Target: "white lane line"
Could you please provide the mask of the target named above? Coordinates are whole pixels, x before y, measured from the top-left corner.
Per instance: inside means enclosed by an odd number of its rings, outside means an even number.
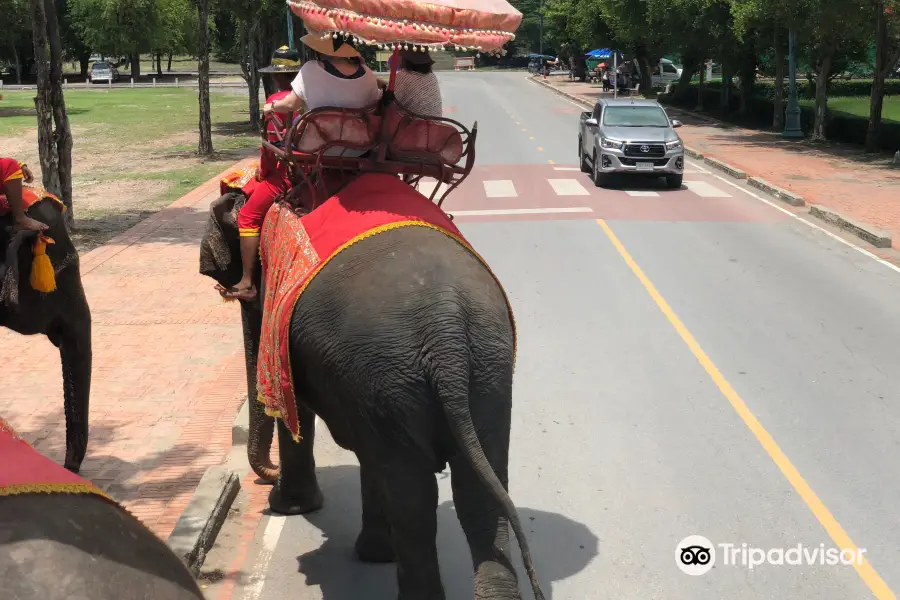
[[[258,600],[263,589],[269,565],[276,548],[286,520],[286,516],[271,515],[264,530],[262,544],[258,558],[250,575],[250,584],[246,587],[245,600]]]
[[[629,196],[638,197],[658,197],[659,193],[655,191],[633,190],[625,190]]]
[[[706,182],[700,181],[685,181],[684,184],[691,191],[701,197],[708,198],[728,198],[732,197],[730,193],[725,192]]]
[[[454,216],[491,216],[514,215],[543,214],[570,213],[593,213],[593,209],[586,207],[570,207],[566,208],[533,208],[511,209],[475,210],[449,210],[448,212]]]
[[[682,172],[684,172],[684,174],[695,174],[706,173],[706,171],[691,169],[686,169]]]
[[[556,171],[579,171],[582,170],[578,167],[554,167],[555,172]]]
[[[815,224],[761,196],[734,183],[721,176],[710,172],[710,176],[714,177],[720,180],[724,183],[737,189],[745,194],[754,198],[792,218],[808,226],[821,232],[835,240],[853,249],[900,274],[900,267],[879,257],[865,249]],[[695,163],[689,163],[695,166]]]
[[[486,180],[482,182],[487,198],[506,197],[517,197],[518,194],[512,180]]]
[[[576,179],[548,179],[548,181],[557,195],[562,196],[585,196],[590,195],[587,189]]]

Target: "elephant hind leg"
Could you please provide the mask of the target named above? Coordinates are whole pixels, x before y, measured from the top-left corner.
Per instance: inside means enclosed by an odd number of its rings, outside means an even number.
[[[433,471],[433,464],[418,457],[395,456],[378,464],[376,473],[382,486],[385,512],[390,526],[397,567],[399,600],[446,600],[440,576],[436,544],[438,491],[436,478]]]
[[[451,477],[454,502],[458,518],[469,543],[475,573],[474,588],[476,600],[520,600],[516,573],[510,559],[510,540],[508,519],[504,516],[502,507],[482,481],[464,456],[458,456],[451,460]],[[493,457],[488,454],[488,458],[506,488],[506,457]]]
[[[390,525],[387,515],[384,495],[378,477],[377,469],[362,462],[360,467],[362,506],[362,528],[355,544],[356,553],[359,559],[365,562],[372,562],[376,563],[393,562],[395,558]]]

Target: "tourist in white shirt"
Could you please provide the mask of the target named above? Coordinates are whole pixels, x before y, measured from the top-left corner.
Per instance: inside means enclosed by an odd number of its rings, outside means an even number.
[[[364,108],[377,102],[381,94],[375,74],[361,61],[359,53],[350,41],[341,36],[335,38],[317,33],[308,33],[300,41],[318,54],[317,60],[306,62],[300,70],[292,84],[292,93],[282,99],[264,106],[264,113],[277,112],[281,113],[297,111],[302,108],[309,110],[324,107],[331,107],[357,109]]]

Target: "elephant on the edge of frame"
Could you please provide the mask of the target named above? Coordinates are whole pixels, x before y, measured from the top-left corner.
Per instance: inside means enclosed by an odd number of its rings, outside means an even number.
[[[273,423],[256,400],[256,364],[262,315],[259,303],[241,303],[251,411],[249,457],[258,475],[278,478],[269,496],[270,509],[281,514],[301,514],[319,509],[324,502],[316,477],[313,450],[316,414],[324,420],[337,444],[356,453],[360,464],[362,495],[362,528],[354,546],[361,561],[396,562],[400,600],[444,600],[436,547],[438,490],[435,473],[450,463],[454,503],[474,561],[476,599],[519,600],[521,596],[509,552],[509,524],[516,534],[535,597],[543,600],[518,513],[508,494],[508,458],[511,427],[514,329],[504,292],[488,269],[462,245],[438,231],[423,227],[402,227],[369,237],[340,252],[317,274],[296,303],[290,325],[290,356],[302,439],[296,444],[281,419],[277,423],[281,472],[268,463]],[[234,213],[243,200],[239,194],[229,194],[212,203],[209,228],[201,246],[201,272],[228,288],[241,277]]]
[[[79,472],[87,450],[88,440],[89,408],[92,368],[92,337],[91,314],[82,283],[78,253],[70,237],[59,205],[54,200],[44,199],[28,208],[28,215],[50,226],[44,233],[55,242],[46,246],[46,253],[55,271],[56,290],[46,294],[34,290],[29,282],[33,255],[34,232],[18,232],[10,235],[4,231],[0,236],[0,261],[7,261],[0,268],[0,325],[23,335],[46,335],[50,342],[59,349],[63,378],[63,401],[66,424],[66,447],[64,466],[75,474]],[[10,357],[3,356],[0,360],[0,374]],[[11,251],[7,251],[7,243],[11,240]],[[28,394],[28,389],[22,389],[23,396]]]

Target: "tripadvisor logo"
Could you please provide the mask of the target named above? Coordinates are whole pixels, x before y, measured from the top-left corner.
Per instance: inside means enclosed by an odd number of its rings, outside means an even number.
[[[721,566],[734,566],[752,569],[765,565],[814,566],[850,566],[862,564],[866,550],[861,548],[841,548],[827,547],[823,544],[808,546],[801,544],[785,548],[779,547],[765,549],[747,544],[724,543],[714,544],[704,536],[692,535],[680,541],[676,547],[676,564],[682,572],[694,576],[703,575],[713,568],[717,561]]]

